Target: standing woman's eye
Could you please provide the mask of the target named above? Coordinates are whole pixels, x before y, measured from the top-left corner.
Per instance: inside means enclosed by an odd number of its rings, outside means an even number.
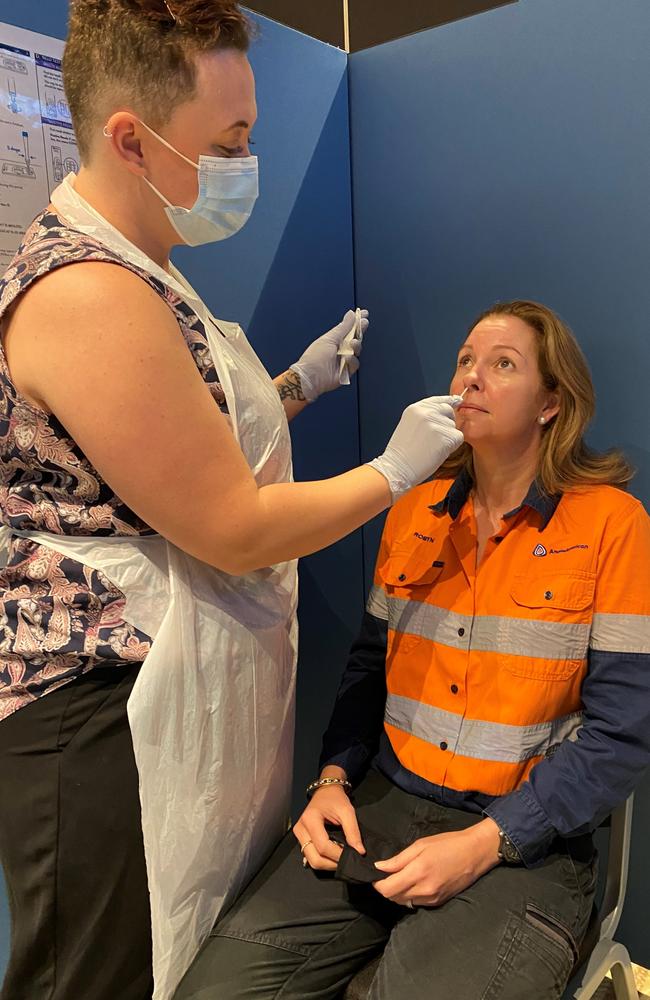
[[[220,146],[219,148],[223,154],[227,157],[242,157],[244,154],[244,147],[240,146],[234,147]],[[254,144],[249,141],[249,145]]]

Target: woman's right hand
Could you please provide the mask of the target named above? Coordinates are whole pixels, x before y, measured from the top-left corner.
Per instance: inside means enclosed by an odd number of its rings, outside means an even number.
[[[440,396],[425,399],[410,405],[404,411],[383,455],[368,464],[384,475],[389,484],[393,502],[409,490],[431,476],[448,457],[461,446],[464,440],[462,432],[456,427],[453,404],[459,405],[460,396]]]
[[[354,807],[342,786],[338,785],[329,785],[316,790],[310,802],[293,828],[293,832],[303,851],[303,855],[313,869],[331,871],[335,870],[343,848],[331,839],[325,827],[326,822],[341,827],[347,843],[361,854],[365,854],[365,848],[362,841]]]

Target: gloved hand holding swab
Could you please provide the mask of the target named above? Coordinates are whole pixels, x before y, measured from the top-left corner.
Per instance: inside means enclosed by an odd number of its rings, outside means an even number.
[[[356,353],[352,345],[354,340],[363,340],[362,318],[363,318],[361,309],[357,308],[355,314],[355,324],[349,333],[341,343],[338,353],[340,359],[339,368],[339,380],[341,385],[350,385],[350,375],[348,359],[356,357]]]

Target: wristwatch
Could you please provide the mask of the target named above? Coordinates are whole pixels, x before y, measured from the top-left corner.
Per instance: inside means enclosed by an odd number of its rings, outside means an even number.
[[[498,857],[503,863],[511,865],[520,865],[522,861],[521,857],[516,847],[504,831],[499,828],[499,840]]]

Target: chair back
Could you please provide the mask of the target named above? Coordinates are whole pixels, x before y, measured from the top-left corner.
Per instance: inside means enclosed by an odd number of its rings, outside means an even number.
[[[610,832],[606,881],[603,899],[599,908],[600,929],[599,940],[612,940],[619,924],[624,904],[628,878],[631,835],[634,798],[633,792],[625,801],[612,812],[610,819]]]

